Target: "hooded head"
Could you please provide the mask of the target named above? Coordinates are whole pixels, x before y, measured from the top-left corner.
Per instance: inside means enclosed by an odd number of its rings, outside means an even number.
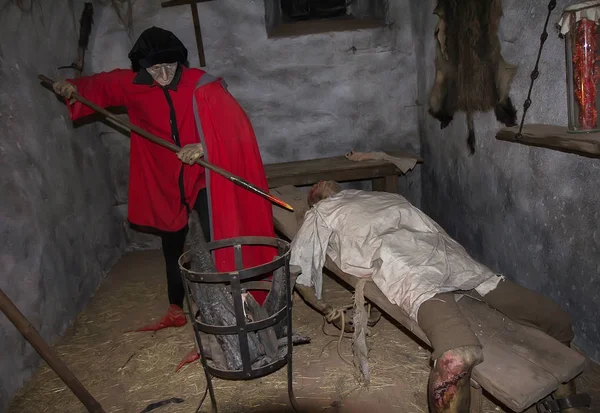
[[[128,56],[131,61],[133,71],[137,72],[142,68],[146,69],[158,64],[173,63],[177,63],[187,65],[187,58],[188,54],[187,50],[181,41],[170,31],[153,26],[145,31],[141,34],[131,50]]]

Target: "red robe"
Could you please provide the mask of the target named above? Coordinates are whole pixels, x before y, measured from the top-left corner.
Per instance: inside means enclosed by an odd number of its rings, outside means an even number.
[[[207,73],[203,81],[210,80],[207,84],[197,87],[198,81],[206,72],[182,66],[181,76],[174,89],[168,90],[175,112],[181,146],[202,141],[206,160],[268,191],[264,168],[252,126],[244,110],[226,89],[221,80],[212,78]],[[144,227],[151,227],[166,231],[178,231],[187,224],[188,216],[187,210],[180,197],[179,176],[183,164],[174,153],[151,142],[131,131],[128,219],[131,223]],[[207,187],[212,240],[251,235],[274,237],[271,204],[263,198],[198,165],[184,165],[184,184],[185,200],[192,208],[200,189]],[[160,137],[173,142],[169,106],[162,88],[156,85],[135,84],[136,73],[131,70],[118,69],[85,77],[67,80],[77,86],[80,95],[103,107],[123,106],[127,108],[130,122]],[[251,267],[271,261],[277,251],[270,247],[244,247],[244,267]],[[214,255],[217,271],[229,271],[235,268],[232,249],[217,250]],[[94,112],[83,104],[77,102],[69,106],[71,118],[75,120]],[[258,303],[263,304],[266,293],[253,291]]]

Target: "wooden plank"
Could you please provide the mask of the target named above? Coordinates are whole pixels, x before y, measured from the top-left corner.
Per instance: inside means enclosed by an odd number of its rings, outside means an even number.
[[[472,378],[501,402],[514,411],[519,412],[548,395],[562,382],[568,381],[583,371],[585,360],[580,354],[566,347],[539,330],[517,324],[486,304],[470,298],[459,299],[459,308],[469,321],[472,329],[482,343],[484,350],[484,362],[475,367]],[[276,229],[291,240],[301,225],[302,219],[307,209],[306,194],[294,186],[285,186],[270,191],[294,207],[295,213],[274,207],[273,213]],[[365,295],[367,299],[401,324],[425,345],[431,349],[430,343],[425,334],[415,322],[399,307],[391,303],[373,282],[368,282],[365,287]],[[345,273],[327,256],[325,267],[332,273],[351,287],[355,287],[358,279],[351,275]]]
[[[485,361],[476,367],[477,374],[476,379],[486,390],[492,385],[495,390],[494,395],[514,411],[521,411],[543,398],[556,389],[559,384],[570,380],[583,371],[585,358],[539,330],[517,323],[480,301],[465,297],[458,302],[459,309],[470,322],[471,328],[483,345]]]
[[[476,366],[473,371],[473,377],[483,388],[504,405],[514,412],[521,412],[545,397],[557,388],[558,384],[557,380],[549,373],[534,364],[529,363],[513,355],[508,347],[484,344],[484,362]]]
[[[564,152],[573,153],[583,156],[595,158],[600,158],[600,133],[568,133],[567,127],[554,125],[536,124],[523,125],[522,138],[519,140],[515,139],[519,129],[519,126],[501,128],[495,138],[499,140],[520,143],[527,145],[547,148]]]
[[[481,413],[482,409],[482,403],[483,399],[482,390],[481,386],[477,385],[473,385],[473,381],[471,381],[471,394],[470,413]]]
[[[499,312],[492,309],[485,303],[472,299],[458,301],[459,307],[465,316],[473,320],[477,319],[480,324],[474,331],[480,338],[482,342],[488,342],[492,340],[506,347],[510,347],[512,352],[525,359],[539,366],[553,375],[560,383],[569,381],[580,373],[585,363],[585,358],[577,352],[570,349],[563,344],[537,329],[519,324]]]
[[[386,161],[375,160],[359,161],[350,161],[343,156],[270,164],[264,165],[269,187],[273,188],[288,185],[295,185],[299,186],[312,184],[322,180],[335,180],[340,181],[363,180],[388,176],[397,176],[403,174],[395,165]],[[399,152],[394,152],[389,155],[416,159],[418,163],[423,163],[423,158]]]

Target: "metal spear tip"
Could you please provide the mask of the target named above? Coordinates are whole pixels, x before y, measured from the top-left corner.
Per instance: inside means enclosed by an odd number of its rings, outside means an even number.
[[[292,212],[294,212],[294,210],[292,206],[291,206],[285,202],[277,198],[270,195],[268,195],[268,199],[272,202]]]
[[[288,204],[263,190],[244,180],[236,177],[232,175],[228,172],[224,171],[226,173],[222,174],[233,182],[238,184],[243,187],[263,197],[271,202],[276,204],[290,211],[294,211],[293,207]]]

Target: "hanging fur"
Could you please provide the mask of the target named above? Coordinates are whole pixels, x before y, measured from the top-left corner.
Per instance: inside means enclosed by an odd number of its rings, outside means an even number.
[[[517,118],[517,112],[509,96],[510,87],[518,66],[509,64],[502,58],[500,43],[497,32],[502,12],[501,0],[439,0],[434,12],[440,18],[435,30],[436,44],[435,66],[436,70],[434,84],[429,95],[429,113],[441,122],[441,130],[452,122],[455,111],[466,111],[468,131],[467,143],[472,155],[475,151],[475,135],[473,121],[473,113],[477,111],[486,112],[493,108],[498,121],[508,126],[515,126]]]

